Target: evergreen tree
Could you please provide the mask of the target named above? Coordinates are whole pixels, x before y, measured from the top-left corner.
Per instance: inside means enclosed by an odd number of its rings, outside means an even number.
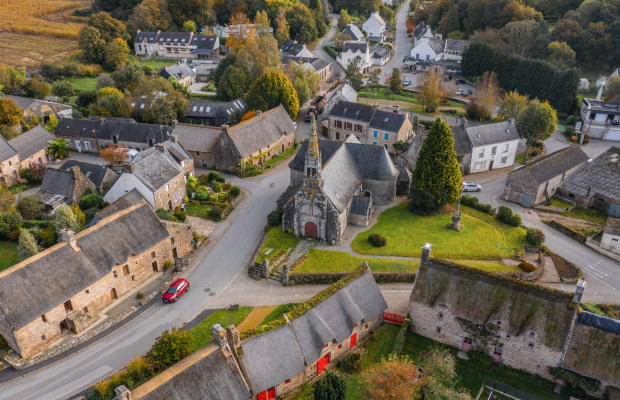
[[[345,71],[345,77],[349,82],[349,83],[356,91],[360,91],[362,87],[363,83],[362,78],[363,76],[356,64],[354,62],[350,63]]]
[[[55,214],[55,225],[56,231],[60,234],[61,229],[68,229],[77,232],[80,227],[79,222],[77,219],[70,206],[66,205],[60,205]]]
[[[300,107],[298,98],[295,90],[288,77],[280,72],[274,71],[267,71],[257,80],[251,85],[246,98],[247,103],[251,109],[266,111],[276,107],[281,104],[286,110],[292,120],[295,120]]]
[[[396,94],[401,93],[402,89],[402,83],[401,79],[400,70],[399,68],[393,68],[389,83],[391,92]]]
[[[331,372],[327,372],[325,377],[318,382],[317,383],[314,388],[314,400],[344,400],[346,393],[346,382],[341,378]]]
[[[20,229],[20,234],[18,242],[18,254],[20,259],[24,260],[38,253],[40,249],[36,242],[34,237],[28,229]]]
[[[427,137],[424,141],[420,150],[415,169],[413,170],[410,194],[410,208],[412,212],[423,214],[433,214],[443,205],[457,201],[462,187],[462,178],[454,146],[454,141],[450,127],[447,123],[438,118],[430,126]]]
[[[351,18],[348,13],[346,9],[342,9],[340,12],[340,15],[338,19],[338,29],[340,32],[346,28],[346,26],[352,22]]]
[[[450,10],[442,22],[441,26],[442,30],[444,36],[446,36],[452,32],[456,31],[460,31],[460,24],[458,14],[458,7],[455,6],[450,8]]]

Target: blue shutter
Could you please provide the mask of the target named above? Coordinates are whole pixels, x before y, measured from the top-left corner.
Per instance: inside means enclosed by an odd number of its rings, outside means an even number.
[[[374,133],[374,137],[377,138],[378,136],[378,131],[375,130]]]
[[[385,140],[389,140],[389,133],[385,133],[385,137],[384,135]]]
[[[377,142],[373,142],[373,145],[377,145]]]

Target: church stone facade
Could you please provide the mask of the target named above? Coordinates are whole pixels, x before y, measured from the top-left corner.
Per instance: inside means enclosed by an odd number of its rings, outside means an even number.
[[[343,143],[317,139],[314,121],[310,140],[305,141],[293,161],[289,164],[291,184],[278,201],[278,208],[283,211],[283,229],[292,231],[297,236],[314,237],[326,242],[336,243],[340,241],[348,224],[366,226],[371,216],[373,204],[388,204],[395,200],[399,171],[394,165],[385,147],[360,144],[353,135]]]

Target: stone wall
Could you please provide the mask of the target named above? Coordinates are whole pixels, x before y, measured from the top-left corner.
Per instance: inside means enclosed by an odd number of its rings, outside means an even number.
[[[192,242],[193,238],[193,228],[189,225],[168,221],[160,221],[174,240],[171,240],[171,249],[176,248],[177,250],[177,256],[183,258],[193,250],[193,246]]]
[[[183,173],[178,175],[168,183],[169,186],[167,191],[165,186],[154,193],[155,203],[156,208],[172,209],[173,210],[183,202],[183,198],[187,195],[185,182]],[[171,201],[172,207],[168,206]],[[175,199],[175,194],[177,195]]]
[[[29,157],[23,160],[20,160],[21,168],[29,168],[35,165],[39,165],[39,160],[41,161],[42,165],[46,165],[49,161],[48,162],[47,157],[51,158],[52,160],[51,155],[47,156],[46,151],[47,148],[41,150]]]
[[[308,284],[332,284],[343,278],[343,277],[349,274],[347,273],[291,273],[289,276],[289,282],[299,285]],[[403,283],[412,283],[415,281],[416,273],[412,272],[408,273],[404,272],[373,272],[373,277],[377,283],[396,283],[394,282]]]
[[[18,182],[19,178],[19,172],[20,164],[19,155],[15,155],[9,159],[2,162],[0,162],[0,175],[4,181],[4,186],[9,186],[14,184]]]
[[[586,237],[581,234],[562,224],[555,221],[556,220],[551,220],[546,222],[547,224],[568,236],[573,239],[581,243],[585,244],[586,242],[587,237]]]
[[[86,191],[89,188],[96,192],[96,188],[93,182],[88,179],[80,170],[78,166],[71,167],[71,171],[74,175],[75,180],[73,190],[73,197],[72,199],[73,203],[78,203],[80,199]]]
[[[239,163],[242,159],[241,155],[227,131],[224,131],[219,137],[213,147],[214,167],[219,170],[239,171],[240,167]]]
[[[543,273],[545,268],[546,260],[544,256],[540,250],[538,254],[538,259],[539,267],[535,271],[531,272],[526,272],[524,271],[522,272],[508,273],[504,275],[508,276],[525,281],[531,282],[535,281],[541,277]]]

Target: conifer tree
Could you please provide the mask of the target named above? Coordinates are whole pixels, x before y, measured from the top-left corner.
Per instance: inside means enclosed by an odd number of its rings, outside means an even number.
[[[36,254],[40,251],[39,247],[36,242],[34,237],[29,230],[21,228],[18,243],[18,254],[20,259],[24,260]]]
[[[364,77],[355,63],[351,62],[348,66],[345,71],[345,76],[351,86],[357,91],[361,90],[363,83],[362,78]]]
[[[344,400],[346,393],[346,382],[333,373],[331,372],[327,372],[326,376],[322,379],[315,385],[314,392],[314,400]]]
[[[435,213],[443,205],[457,201],[462,187],[462,177],[454,146],[454,141],[450,127],[447,123],[438,118],[430,126],[427,137],[424,141],[420,150],[415,169],[413,171],[410,192],[410,208],[412,212],[426,215]]]

